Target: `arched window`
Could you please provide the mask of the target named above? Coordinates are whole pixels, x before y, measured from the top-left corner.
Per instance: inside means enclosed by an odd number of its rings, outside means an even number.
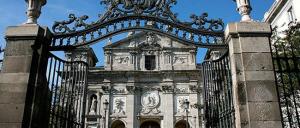
[[[111,128],[125,128],[125,124],[121,121],[119,120],[117,120],[113,122],[111,126]]]

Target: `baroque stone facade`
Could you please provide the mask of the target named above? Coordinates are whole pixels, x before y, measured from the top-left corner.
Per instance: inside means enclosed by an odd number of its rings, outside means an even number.
[[[121,128],[125,127],[127,128],[148,127],[148,126],[165,128],[176,127],[181,128],[186,123],[186,112],[182,104],[186,98],[190,103],[188,111],[188,121],[191,128],[199,128],[202,124],[202,112],[201,107],[194,107],[200,105],[202,96],[201,93],[201,71],[197,69],[195,56],[197,51],[196,47],[184,43],[167,37],[148,32],[141,32],[130,35],[126,38],[114,43],[109,43],[104,47],[105,59],[104,67],[90,67],[88,77],[88,89],[86,127],[91,128],[100,128],[104,127]],[[104,103],[106,99],[109,103],[107,111],[104,110]],[[97,60],[91,58],[89,60]]]

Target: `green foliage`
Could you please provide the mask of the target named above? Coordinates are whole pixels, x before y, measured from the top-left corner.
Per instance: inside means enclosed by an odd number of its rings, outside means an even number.
[[[272,51],[272,55],[275,68],[277,84],[279,93],[280,102],[283,118],[283,122],[286,127],[299,127],[295,120],[299,119],[300,99],[300,89],[299,85],[300,81],[300,30],[300,24],[297,23],[290,26],[288,30],[284,31],[283,34],[278,34],[275,28],[275,31],[273,33],[271,45]]]

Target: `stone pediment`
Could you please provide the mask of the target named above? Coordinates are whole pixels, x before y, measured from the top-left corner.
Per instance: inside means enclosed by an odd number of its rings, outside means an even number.
[[[149,32],[141,32],[127,37],[114,43],[110,44],[105,46],[104,49],[119,49],[136,48],[140,48],[146,50],[158,49],[165,48],[197,48],[184,42],[176,41],[175,40],[177,39],[172,39],[168,37],[160,35],[155,33]]]

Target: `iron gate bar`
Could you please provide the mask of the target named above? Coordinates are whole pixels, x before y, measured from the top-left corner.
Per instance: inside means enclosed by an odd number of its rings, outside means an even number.
[[[80,61],[69,62],[61,59],[49,52],[49,61],[48,65],[47,74],[48,86],[50,90],[50,114],[49,127],[58,128],[74,128],[72,127],[80,128],[84,128],[85,110],[86,99],[87,79],[87,73],[88,67],[87,63]]]
[[[300,127],[299,108],[300,110],[299,102],[300,104],[300,96],[299,98],[300,92],[299,93],[300,83],[300,70],[299,72],[300,51],[299,47],[295,46],[294,43],[300,43],[298,42],[294,42],[290,40],[286,40],[276,39],[275,41],[270,44],[271,45],[273,62],[276,77],[276,82],[281,111],[282,121],[282,125],[287,128],[294,127]]]
[[[98,38],[94,38],[87,42],[85,41],[81,42],[77,42],[72,45],[69,42],[70,39],[72,39],[68,37],[67,39],[65,38],[58,38],[54,37],[52,42],[52,46],[50,47],[51,51],[70,50],[75,49],[75,48],[87,45],[90,45],[106,39],[114,35],[134,30],[139,31],[148,31],[157,33],[162,34],[175,40],[182,42],[186,42],[186,43],[194,45],[198,47],[207,48],[216,48],[223,49],[227,48],[227,44],[219,43],[195,43],[195,41],[189,40],[185,38],[179,38],[178,36],[163,32],[161,30],[150,28],[145,28],[141,27],[137,28],[138,27],[131,27],[133,28],[123,29],[117,30],[113,32],[111,32]],[[221,39],[215,42],[223,42],[224,40],[222,36],[218,37],[216,37]],[[71,38],[79,38],[74,36]],[[68,44],[63,44],[63,43],[67,43]],[[206,36],[209,37],[211,36]],[[214,38],[215,37],[211,37]]]
[[[205,112],[205,119],[206,123],[205,123],[207,128],[234,128],[235,126],[234,124],[235,120],[234,113],[234,109],[232,97],[232,85],[229,60],[228,53],[229,55],[228,50],[226,53],[216,60],[207,61],[203,62],[202,66],[203,76],[207,76],[208,77],[204,77],[204,90]]]

